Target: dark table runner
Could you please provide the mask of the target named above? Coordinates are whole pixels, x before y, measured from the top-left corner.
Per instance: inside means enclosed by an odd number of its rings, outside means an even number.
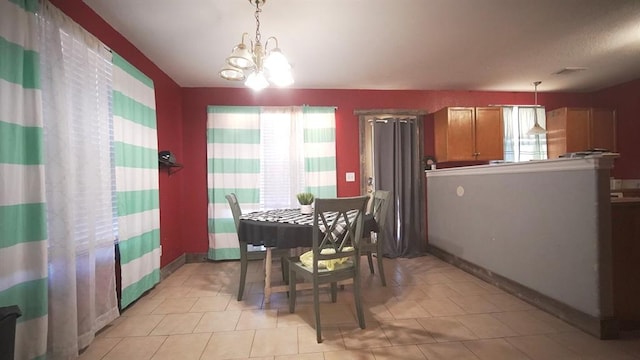
[[[238,233],[240,242],[256,245],[263,245],[267,247],[273,247],[281,249],[312,246],[313,214],[308,215],[300,214],[299,209],[280,209],[250,213],[242,215],[240,219]],[[371,231],[377,232],[378,228],[376,222],[371,214],[364,215],[363,235]]]

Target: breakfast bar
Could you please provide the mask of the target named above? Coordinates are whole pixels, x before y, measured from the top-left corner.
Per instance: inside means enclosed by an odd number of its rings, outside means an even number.
[[[428,237],[429,248],[432,253],[601,339],[618,337],[619,321],[614,310],[614,298],[612,228],[612,208],[609,177],[614,158],[601,154],[586,157],[474,166],[427,171]]]

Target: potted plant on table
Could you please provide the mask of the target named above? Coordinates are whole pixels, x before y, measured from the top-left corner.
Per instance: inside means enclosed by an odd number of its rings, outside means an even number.
[[[312,214],[313,210],[311,204],[312,204],[314,200],[314,196],[312,193],[308,192],[303,192],[296,195],[299,202],[301,206],[300,209],[301,214]]]

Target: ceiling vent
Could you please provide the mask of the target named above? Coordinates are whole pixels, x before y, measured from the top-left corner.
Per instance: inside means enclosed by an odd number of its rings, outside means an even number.
[[[585,67],[566,67],[552,74],[557,75],[567,75],[582,71],[587,70],[587,68]]]

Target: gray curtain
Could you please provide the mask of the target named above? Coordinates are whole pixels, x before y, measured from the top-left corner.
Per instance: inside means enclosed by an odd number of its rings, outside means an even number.
[[[391,203],[389,207],[385,248],[385,256],[393,258],[398,257],[413,257],[423,255],[425,250],[424,241],[421,237],[421,225],[423,221],[422,205],[421,177],[424,171],[420,165],[421,156],[417,150],[419,142],[416,119],[389,118],[382,121],[374,121],[374,150],[375,189],[391,191]]]

